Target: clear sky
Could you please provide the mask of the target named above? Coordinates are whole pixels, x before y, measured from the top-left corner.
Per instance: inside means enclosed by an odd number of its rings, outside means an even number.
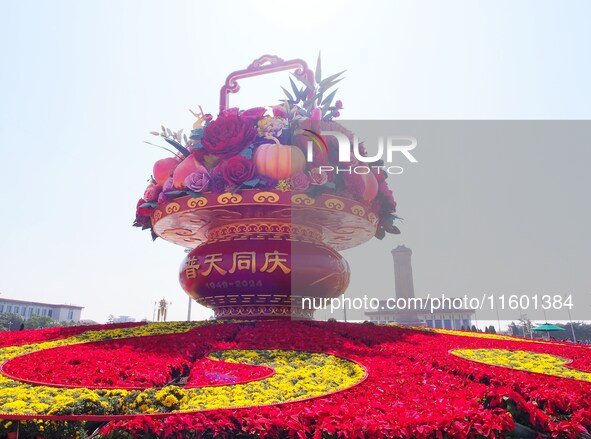
[[[0,70],[0,160],[2,171],[0,229],[0,292],[4,297],[72,303],[84,306],[83,317],[104,322],[109,314],[151,318],[154,301],[165,296],[171,303],[171,318],[184,319],[188,300],[178,284],[177,273],[183,250],[160,240],[153,244],[147,234],[131,227],[136,201],[142,194],[154,162],[166,153],[142,143],[161,123],[172,128],[190,128],[192,118],[187,109],[202,105],[206,112],[217,113],[219,90],[228,72],[246,67],[252,60],[267,52],[287,59],[300,57],[312,64],[321,50],[325,72],[348,71],[338,93],[346,108],[342,116],[352,119],[583,119],[591,118],[590,3],[586,1],[389,1],[207,2],[185,1],[2,1],[4,21],[0,31],[2,62]],[[506,245],[518,247],[517,261],[496,264],[508,249],[500,247],[488,258],[491,247],[474,245],[474,236],[488,236],[485,229],[474,230],[474,221],[491,212],[477,210],[464,188],[477,198],[476,183],[435,178],[434,156],[424,152],[414,174],[401,178],[394,190],[405,222],[402,235],[366,245],[363,257],[350,255],[352,269],[372,277],[354,277],[351,288],[386,291],[392,288],[391,249],[402,242],[414,250],[415,289],[419,295],[432,291],[463,293],[471,290],[544,292],[540,288],[571,290],[583,296],[591,292],[586,249],[591,239],[587,227],[590,145],[584,144],[563,165],[561,175],[576,177],[549,182],[540,174],[512,167],[510,181],[531,183],[520,188],[502,186],[514,223],[505,217],[492,237],[514,236]],[[274,104],[282,95],[275,82],[253,81],[232,103],[245,107]],[[458,226],[447,232],[425,234],[426,226],[436,221],[426,195],[434,184],[449,201],[437,214]],[[563,261],[555,271],[539,265],[507,271],[532,256],[548,262]],[[559,154],[540,151],[538,170],[549,169]],[[553,198],[540,210],[540,188],[532,177],[549,186]],[[520,211],[519,199],[530,200],[535,193],[533,210]],[[209,312],[194,305],[193,318],[205,318]],[[578,309],[578,318],[587,318],[590,300]],[[372,265],[361,270],[361,261],[371,255]],[[519,226],[525,235],[510,235]],[[476,273],[465,282],[464,272]],[[503,275],[484,276],[492,270]]]

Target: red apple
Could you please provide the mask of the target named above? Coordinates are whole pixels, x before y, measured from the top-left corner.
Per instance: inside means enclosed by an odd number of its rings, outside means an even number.
[[[166,180],[172,176],[175,169],[180,163],[178,159],[170,157],[159,160],[154,164],[153,171],[153,176],[155,180],[158,185],[163,185]]]
[[[200,162],[196,160],[192,154],[186,158],[178,165],[174,171],[173,178],[174,188],[181,189],[186,187],[184,182],[187,177],[194,172],[201,166],[202,166]]]

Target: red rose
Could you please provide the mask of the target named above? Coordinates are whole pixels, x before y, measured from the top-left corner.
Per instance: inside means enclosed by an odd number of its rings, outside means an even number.
[[[229,159],[220,164],[223,178],[229,183],[237,186],[253,178],[254,174],[254,166],[252,161],[240,155],[229,158]]]
[[[205,152],[222,158],[228,158],[234,156],[247,146],[253,142],[256,136],[256,129],[251,119],[242,117],[229,112],[221,115],[206,128],[201,143]]]
[[[379,182],[378,191],[383,197],[383,203],[382,207],[385,211],[391,213],[395,213],[397,204],[394,199],[392,191],[389,188],[386,181]]]

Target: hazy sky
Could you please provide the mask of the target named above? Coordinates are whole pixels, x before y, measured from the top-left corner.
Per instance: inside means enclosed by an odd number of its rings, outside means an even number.
[[[589,119],[591,114],[589,1],[544,1],[272,2],[120,1],[2,1],[4,21],[0,31],[0,46],[3,61],[0,69],[1,195],[0,293],[6,297],[84,305],[83,318],[105,321],[109,314],[152,318],[153,303],[164,296],[172,303],[170,314],[173,319],[185,319],[187,299],[177,282],[177,272],[184,250],[160,240],[152,244],[148,234],[131,227],[136,201],[142,195],[153,164],[164,152],[141,143],[160,125],[189,129],[193,119],[187,109],[202,105],[206,112],[217,113],[219,90],[227,74],[266,53],[313,62],[321,49],[326,73],[348,70],[338,92],[345,106],[342,115],[350,119]],[[584,298],[591,290],[587,251],[589,242],[588,169],[591,145],[583,143],[560,153],[561,144],[546,150],[522,150],[509,165],[510,151],[477,151],[458,162],[442,151],[417,148],[419,163],[396,181],[394,188],[403,222],[402,235],[366,244],[361,254],[347,254],[353,273],[352,290],[368,288],[382,293],[393,287],[390,250],[402,242],[414,250],[415,289],[419,295],[435,291],[462,294],[474,291],[543,293],[565,288]],[[232,102],[243,107],[274,104],[282,95],[278,85],[286,78],[249,82]],[[489,156],[507,165],[497,172],[483,164]],[[577,318],[588,318],[591,299],[577,308]],[[498,211],[482,200],[494,194],[498,185]],[[193,318],[205,318],[210,312],[194,305]],[[370,259],[370,268],[359,265]],[[523,264],[532,257],[537,263]]]

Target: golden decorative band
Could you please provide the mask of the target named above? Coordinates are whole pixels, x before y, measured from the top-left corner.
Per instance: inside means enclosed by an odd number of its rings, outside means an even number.
[[[257,203],[277,203],[280,199],[279,195],[273,192],[258,192],[260,193],[256,193],[253,197],[253,200]]]
[[[321,242],[322,240],[322,233],[317,229],[306,226],[283,222],[244,222],[229,224],[214,228],[208,232],[207,237],[210,240],[217,239],[239,235],[258,234],[290,235],[286,237],[300,239],[298,238]]]
[[[338,199],[334,198],[329,198],[324,203],[327,208],[338,210],[343,210],[345,206],[344,202]]]
[[[351,209],[351,211],[352,213],[361,217],[364,217],[365,215],[365,208],[360,205],[354,205]]]
[[[313,310],[290,307],[291,306],[264,305],[258,306],[237,306],[214,309],[216,319],[230,319],[270,317],[286,317],[305,319],[311,319],[313,316]]]
[[[207,206],[208,202],[207,198],[203,197],[200,197],[196,198],[192,198],[188,200],[187,205],[190,208],[202,207]]]
[[[169,214],[175,213],[179,211],[181,206],[178,203],[174,202],[169,204],[166,206],[166,213]]]
[[[300,205],[304,205],[308,206],[312,205],[317,201],[305,194],[297,194],[292,196],[291,200],[293,204]]]
[[[227,192],[218,196],[217,201],[221,204],[237,204],[241,202],[242,200],[242,196],[237,193],[233,193]]]

